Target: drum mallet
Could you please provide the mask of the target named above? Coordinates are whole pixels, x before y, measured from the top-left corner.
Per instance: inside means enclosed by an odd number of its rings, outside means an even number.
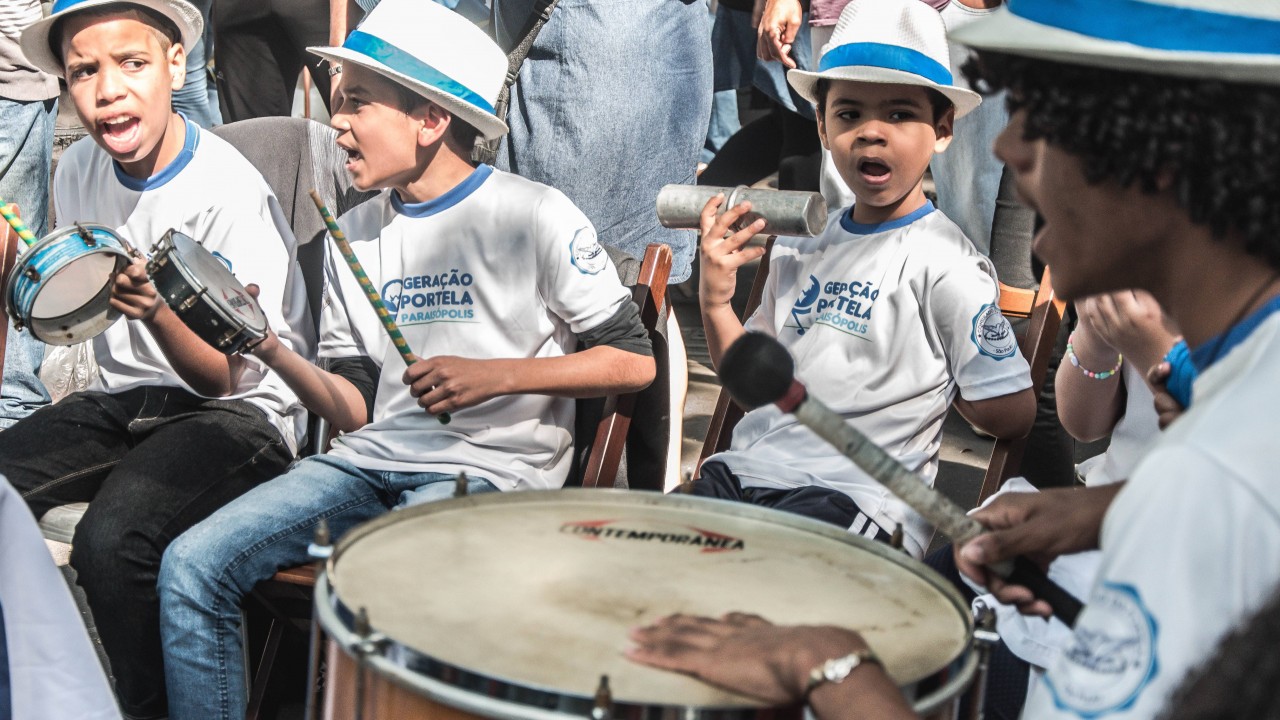
[[[12,207],[0,197],[0,213],[19,237],[29,247],[38,241],[36,237],[17,214],[13,212]]]
[[[751,210],[740,219],[738,225],[743,228],[761,217],[767,222],[760,235],[815,236],[824,230],[827,218],[826,202],[820,194],[811,192],[756,189],[740,186],[736,188],[673,184],[661,188],[657,198],[657,213],[660,224],[668,228],[699,228],[701,214],[708,201],[717,194],[723,193],[726,199],[717,210],[718,215],[743,202],[751,202]]]
[[[944,495],[924,483],[921,479],[814,397],[794,377],[794,363],[788,351],[775,339],[760,333],[747,333],[732,344],[721,360],[720,377],[735,401],[749,410],[772,402],[784,412],[793,413],[797,420],[835,447],[844,455],[945,534],[958,546],[985,532],[985,528]],[[1022,556],[989,566],[992,571],[1009,582],[1025,586],[1052,607],[1053,615],[1069,626],[1073,626],[1082,607],[1080,601],[1051,580],[1037,565]]]
[[[411,350],[375,288],[365,272],[359,260],[346,237],[316,191],[311,189],[310,194],[340,252],[364,293],[406,366],[410,366],[419,359]],[[436,416],[441,424],[447,424],[452,420],[449,412],[443,412]]]

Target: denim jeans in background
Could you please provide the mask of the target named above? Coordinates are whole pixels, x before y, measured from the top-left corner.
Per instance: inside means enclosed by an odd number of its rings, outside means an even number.
[[[0,99],[0,198],[17,205],[26,224],[39,238],[48,232],[49,182],[57,100],[22,102]],[[3,379],[0,383],[0,429],[5,429],[51,400],[37,375],[44,353],[44,345],[25,331],[16,331],[6,316],[2,319],[7,335]]]
[[[688,278],[695,249],[694,231],[665,229],[659,225],[654,207],[659,189],[669,183],[693,184],[700,150],[706,136],[712,98],[708,8],[705,0],[560,0],[521,68],[507,120],[511,130],[498,153],[498,167],[562,190],[592,221],[602,242],[640,259],[650,242],[668,243],[674,254],[670,283]],[[536,0],[494,0],[494,35],[504,51],[512,49],[527,23]]]
[[[38,518],[53,506],[93,500],[75,531],[70,561],[87,599],[116,681],[115,690],[126,718],[157,719],[166,713],[156,582],[164,549],[172,540],[234,498],[285,470],[293,454],[262,410],[243,400],[209,400],[175,387],[145,386],[113,393],[78,392],[40,410],[0,434],[0,469]]]
[[[700,154],[700,162],[709,163],[726,143],[729,138],[741,128],[737,90],[722,90],[714,93],[711,116],[706,139]]]
[[[721,4],[717,9],[712,37],[712,50],[714,58],[714,88],[716,92],[753,86],[785,108],[810,120],[815,120],[815,107],[791,88],[786,79],[787,68],[777,61],[762,61],[757,58],[757,31],[751,24],[751,12],[733,9]],[[793,41],[791,55],[799,70],[809,70],[812,65],[809,16],[806,11],[802,16],[801,26]]]
[[[200,126],[207,129],[222,123],[215,84],[208,81],[207,62],[212,49],[213,37],[210,12],[214,0],[189,0],[200,11],[204,21],[203,37],[191,47],[186,49],[186,74],[184,85],[173,93],[172,104],[174,109],[184,113],[187,117]]]
[[[242,599],[261,581],[268,579],[278,570],[308,562],[307,550],[319,521],[325,518],[335,541],[351,528],[395,508],[453,497],[455,475],[436,473],[409,473],[364,470],[332,455],[318,455],[299,461],[285,474],[248,492],[181,536],[165,554],[158,583],[161,605],[161,629],[165,650],[165,669],[171,720],[241,720],[247,705],[240,608]],[[497,491],[488,480],[468,477],[469,493]]]

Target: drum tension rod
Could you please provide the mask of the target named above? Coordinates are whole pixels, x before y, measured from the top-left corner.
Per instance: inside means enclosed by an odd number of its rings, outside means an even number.
[[[96,247],[97,243],[96,239],[91,232],[78,222],[73,224],[77,228],[77,233],[83,241],[87,247]]]
[[[593,707],[591,713],[592,720],[613,720],[614,716],[614,705],[610,688],[608,674],[601,675],[599,686],[594,697]]]
[[[994,609],[982,599],[974,599],[972,609],[975,627],[973,640],[978,656],[978,666],[972,682],[970,709],[967,720],[983,720],[985,713],[986,688],[990,665],[991,654],[1001,638],[996,630],[996,617]]]
[[[468,487],[468,480],[465,472],[459,472],[459,473],[455,480],[455,488],[453,497],[458,498],[467,496],[469,492]]]
[[[353,630],[357,638],[350,648],[357,661],[357,667],[355,697],[355,715],[353,720],[364,720],[365,706],[366,684],[365,677],[368,671],[368,658],[375,654],[379,654],[388,642],[388,638],[381,633],[373,632],[366,607],[359,607],[355,620]]]

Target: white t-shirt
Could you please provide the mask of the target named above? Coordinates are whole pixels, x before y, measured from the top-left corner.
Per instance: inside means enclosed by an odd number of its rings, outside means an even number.
[[[1131,363],[1125,363],[1122,370],[1126,394],[1125,412],[1113,429],[1107,452],[1079,465],[1088,486],[1098,486],[1126,480],[1159,435],[1158,421],[1152,393],[1140,370]],[[1071,642],[1071,629],[1056,619],[1049,620],[1023,615],[1013,606],[999,603],[992,595],[984,594],[974,600],[995,609],[1000,637],[1015,655],[1040,669],[1050,666]],[[1087,597],[1095,581],[1102,554],[1095,550],[1063,556],[1053,561],[1049,568],[1049,577],[1074,596]],[[1037,492],[1024,478],[1012,478],[988,502],[1007,492]],[[978,593],[986,592],[964,576],[965,581]],[[1075,368],[1063,367],[1060,372],[1080,372]]]
[[[0,475],[0,627],[5,639],[0,645],[0,660],[7,663],[8,676],[0,676],[0,687],[7,686],[12,707],[0,706],[0,716],[17,720],[117,720],[121,717],[115,698],[64,577],[55,566],[27,504],[5,478]]]
[[[929,203],[905,218],[873,226],[852,223],[849,208],[831,215],[824,233],[814,238],[779,238],[773,247],[769,275],[761,305],[746,323],[747,329],[772,334],[790,350],[797,364],[797,375],[809,391],[931,485],[936,474],[943,422],[957,388],[966,399],[977,402],[1030,388],[1029,367],[1019,353],[1011,327],[998,308],[998,284],[990,261],[976,251],[955,225]],[[789,415],[771,405],[749,412],[735,429],[731,449],[712,458],[724,462],[746,487],[796,488],[813,484],[847,493],[870,518],[889,532],[902,522],[907,550],[920,557],[928,543],[933,529],[892,494]]]
[[[1075,628],[1073,642],[1033,689],[1023,716],[1029,718],[1071,717],[1150,718],[1157,715],[1189,669],[1211,658],[1222,635],[1264,604],[1280,578],[1280,493],[1276,484],[1280,453],[1275,440],[1275,410],[1280,404],[1280,317],[1272,315],[1238,346],[1196,378],[1192,407],[1160,436],[1111,505],[1101,531],[1102,562],[1097,581]]]
[[[59,227],[76,222],[96,223],[110,227],[145,255],[167,230],[175,229],[200,242],[230,267],[241,283],[257,283],[261,289],[259,301],[270,324],[284,342],[304,356],[311,356],[314,344],[302,277],[296,258],[294,238],[277,201],[258,171],[227,142],[187,120],[184,146],[177,159],[145,182],[125,175],[107,153],[86,137],[69,146],[59,162],[54,183],[55,212]],[[93,340],[100,373],[91,389],[118,392],[141,386],[172,386],[195,392],[178,376],[142,322],[121,320]],[[242,399],[262,409],[293,451],[305,431],[305,412],[292,390],[257,358],[245,354],[246,367],[234,392],[220,400]]]
[[[471,358],[539,358],[564,356],[576,350],[576,335],[609,320],[630,298],[587,218],[558,190],[482,165],[457,187],[433,201],[406,206],[389,190],[348,212],[340,222],[361,264],[393,315],[410,348],[422,359],[443,354]],[[574,414],[573,399],[531,394],[502,396],[454,413],[446,426],[420,408],[401,379],[405,366],[351,272],[337,252],[328,253],[329,290],[322,315],[320,357],[368,356],[381,367],[371,423],[334,441],[332,452],[365,469],[407,472],[464,472],[490,480],[503,490],[560,488],[570,467]]]

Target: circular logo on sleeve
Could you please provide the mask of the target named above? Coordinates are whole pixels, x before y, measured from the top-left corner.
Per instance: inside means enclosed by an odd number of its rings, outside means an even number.
[[[1058,708],[1074,711],[1086,720],[1130,708],[1158,672],[1157,653],[1157,623],[1134,586],[1107,582],[1103,584],[1091,595],[1088,606],[1076,626],[1071,644],[1044,678]]]
[[[1010,324],[996,305],[988,303],[974,316],[973,323],[972,340],[982,354],[1000,360],[1013,356],[1017,348],[1016,338]]]
[[[608,256],[603,247],[598,243],[596,235],[593,229],[589,227],[583,227],[576,232],[570,244],[570,258],[573,265],[584,274],[595,275],[607,266]]]

